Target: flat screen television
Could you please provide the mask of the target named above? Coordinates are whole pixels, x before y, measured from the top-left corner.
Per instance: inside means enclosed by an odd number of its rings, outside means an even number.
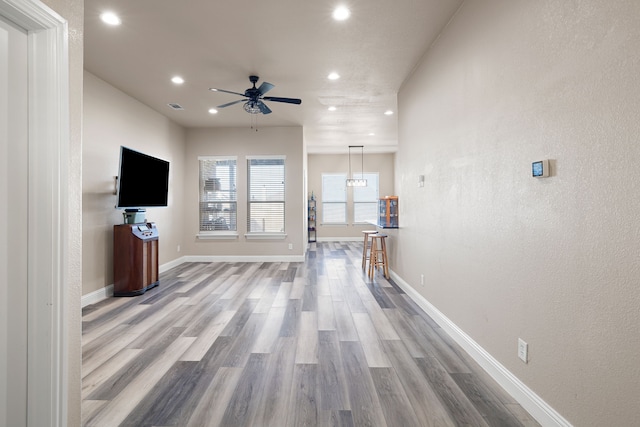
[[[169,162],[125,147],[121,145],[117,193],[117,201],[116,208],[133,210],[151,207],[163,207],[168,205]]]

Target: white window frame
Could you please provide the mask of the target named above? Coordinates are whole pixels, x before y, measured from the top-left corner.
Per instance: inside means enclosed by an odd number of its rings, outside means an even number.
[[[353,191],[353,216],[352,221],[354,225],[376,223],[378,214],[379,184],[379,172],[367,172],[362,174],[362,177],[367,180],[367,187],[352,187]],[[358,220],[356,217],[357,209],[358,205],[370,205],[369,208],[371,211],[371,218]],[[371,187],[373,185],[375,180],[375,194],[372,194]]]
[[[223,239],[236,238],[238,235],[237,226],[238,222],[237,195],[237,175],[238,167],[237,156],[199,156],[199,198],[198,239]],[[221,185],[228,188],[221,188],[217,191],[214,190],[208,191],[208,187],[212,186],[220,185],[220,183],[215,183],[215,179],[225,177],[206,177],[203,168],[203,162],[227,162],[230,161],[235,162],[235,175],[226,182]],[[218,205],[223,213],[221,218],[225,219],[224,225],[230,228],[227,229],[216,229],[214,224],[212,224],[212,229],[203,229],[203,215],[205,212],[204,204],[211,205]],[[232,219],[232,215],[235,211],[235,223]],[[214,183],[208,182],[213,179]],[[228,220],[224,216],[229,216]]]
[[[244,238],[251,239],[286,239],[286,155],[253,155],[251,156],[246,156],[247,174],[247,231]],[[251,181],[251,177],[252,167],[251,162],[254,160],[282,160],[282,187],[281,198],[276,197],[272,194],[266,194],[267,200],[252,200]],[[251,213],[253,204],[267,204],[282,204],[282,227],[281,231],[258,231],[252,230],[252,222]]]
[[[347,173],[322,173],[322,192],[321,196],[322,206],[322,225],[347,225],[347,194],[346,185]],[[327,214],[332,211],[331,207],[339,207],[342,206],[344,214],[344,221],[339,221],[331,220],[331,218],[327,218]],[[332,194],[336,195],[341,193],[333,191],[331,193],[326,186],[335,184],[341,182],[343,193],[342,192],[343,197],[331,197]]]

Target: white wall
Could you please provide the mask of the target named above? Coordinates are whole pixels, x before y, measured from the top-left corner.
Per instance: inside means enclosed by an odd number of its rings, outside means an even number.
[[[303,256],[306,246],[306,234],[304,222],[306,211],[304,188],[303,157],[303,140],[301,127],[265,127],[256,132],[248,126],[244,128],[189,129],[187,135],[187,147],[185,161],[185,182],[183,188],[185,197],[184,232],[184,254],[195,256],[230,256],[235,257],[258,256],[265,258],[276,257]],[[247,174],[246,155],[285,155],[285,188],[286,194],[285,217],[285,232],[288,236],[283,240],[248,240],[243,236],[246,232],[247,206]],[[223,240],[203,240],[197,238],[199,230],[199,167],[198,156],[237,156],[237,206],[238,238]],[[289,244],[293,245],[292,250],[288,249]]]
[[[84,88],[84,136],[83,159],[83,225],[82,229],[83,247],[83,295],[113,284],[113,225],[123,223],[122,211],[114,208],[116,202],[114,178],[118,173],[120,146],[124,146],[170,162],[169,193],[169,206],[161,208],[147,208],[146,217],[148,221],[156,223],[159,231],[159,264],[165,264],[181,256],[176,250],[183,240],[182,220],[183,206],[185,132],[183,128],[110,85],[89,72],[85,71]]]
[[[640,419],[639,308],[640,239],[638,170],[640,123],[640,48],[639,1],[475,0],[466,2],[399,93],[399,150],[396,155],[396,188],[400,198],[401,226],[390,266],[422,295],[575,426],[636,425]],[[531,161],[552,159],[552,178],[535,179],[530,176]],[[529,343],[530,363],[521,363],[516,354],[518,336]],[[419,174],[427,175],[424,189],[414,185]],[[420,287],[420,273],[425,275],[425,285]]]

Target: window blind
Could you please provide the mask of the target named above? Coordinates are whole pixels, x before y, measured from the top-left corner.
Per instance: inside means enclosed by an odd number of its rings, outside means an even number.
[[[344,224],[347,222],[346,207],[347,200],[346,185],[347,174],[322,174],[322,220],[323,224]]]
[[[237,231],[237,196],[236,185],[237,163],[236,157],[199,157],[200,189],[200,220],[199,229],[201,233],[229,230]]]
[[[364,173],[363,178],[367,180],[367,187],[353,187],[354,215],[353,223],[377,222],[377,206],[379,195],[379,173]]]
[[[248,171],[248,205],[247,228],[248,233],[285,233],[285,156],[270,156],[268,157],[252,157],[247,159]]]

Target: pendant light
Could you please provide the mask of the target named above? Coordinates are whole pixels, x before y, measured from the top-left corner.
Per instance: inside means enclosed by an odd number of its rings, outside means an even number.
[[[364,177],[363,159],[364,159],[363,149],[363,145],[357,146],[353,146],[349,145],[349,177],[346,181],[346,187],[367,187],[367,181]],[[351,148],[361,148],[361,179],[354,179],[351,170]]]

